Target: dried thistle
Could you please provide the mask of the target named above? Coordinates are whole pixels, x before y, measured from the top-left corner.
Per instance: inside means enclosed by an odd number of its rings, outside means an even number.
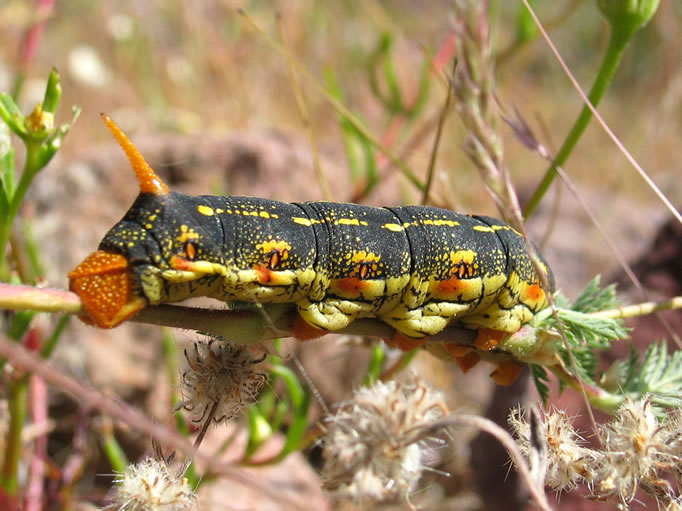
[[[339,496],[357,501],[367,499],[381,501],[401,498],[406,499],[415,486],[424,468],[423,461],[425,451],[428,447],[429,434],[434,423],[448,414],[442,393],[433,390],[420,381],[402,383],[391,381],[386,383],[378,382],[371,387],[358,390],[352,400],[341,404],[335,415],[327,419],[329,424],[323,454],[325,461],[323,472],[324,488]]]
[[[181,511],[196,509],[196,498],[184,475],[185,465],[174,474],[168,461],[155,458],[147,458],[136,464],[129,465],[124,472],[115,478],[116,492],[114,503],[106,509],[121,511]]]
[[[184,351],[187,368],[182,374],[181,389],[183,401],[178,404],[178,408],[183,408],[191,413],[193,422],[202,422],[214,408],[213,419],[217,422],[234,418],[247,406],[255,401],[262,386],[267,380],[267,375],[258,369],[258,365],[265,357],[256,358],[247,347],[237,346],[222,340],[211,339],[207,342],[198,341]]]
[[[582,483],[590,484],[594,478],[596,464],[599,458],[599,453],[584,446],[585,441],[574,428],[571,421],[563,410],[554,409],[538,412],[541,431],[533,436],[528,409],[516,408],[510,413],[509,422],[517,437],[517,442],[523,455],[531,460],[533,451],[538,449],[533,446],[539,436],[543,440],[547,467],[544,484],[556,491],[571,491]]]
[[[595,494],[600,498],[608,498],[616,496],[626,503],[632,500],[637,489],[643,481],[651,488],[658,485],[657,471],[665,466],[671,458],[666,451],[666,437],[669,432],[668,428],[660,424],[649,399],[645,398],[634,402],[628,399],[618,412],[615,419],[601,429],[604,440],[604,455],[597,474],[598,484],[595,485]]]

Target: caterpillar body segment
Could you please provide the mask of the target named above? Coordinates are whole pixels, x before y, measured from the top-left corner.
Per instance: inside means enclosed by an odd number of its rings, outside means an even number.
[[[464,215],[433,207],[415,206],[380,208],[345,203],[315,202],[292,204],[250,197],[190,196],[169,191],[131,144],[123,144],[141,182],[141,193],[123,219],[108,232],[96,252],[70,273],[70,288],[81,296],[89,321],[100,327],[113,327],[148,304],[170,303],[202,295],[228,302],[294,303],[305,323],[322,332],[340,330],[357,318],[375,317],[393,326],[403,336],[417,340],[438,333],[453,320],[472,327],[513,333],[548,304],[520,234],[501,221],[487,217]]]

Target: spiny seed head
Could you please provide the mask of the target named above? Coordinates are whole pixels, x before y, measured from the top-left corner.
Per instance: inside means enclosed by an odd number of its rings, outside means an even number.
[[[362,388],[355,393],[353,399],[340,405],[335,415],[327,419],[329,424],[323,454],[325,461],[323,472],[325,489],[341,497],[357,500],[370,499],[380,501],[407,497],[416,484],[423,470],[423,455],[428,446],[429,428],[449,413],[442,394],[432,390],[422,382],[402,383],[391,381],[386,383],[379,382],[368,388]]]
[[[556,409],[551,409],[547,411],[540,411],[542,441],[545,443],[545,453],[547,465],[545,484],[557,491],[574,490],[582,480],[590,484],[594,476],[594,467],[598,456],[596,452],[583,446],[584,440],[575,430],[565,411]],[[534,440],[531,433],[528,409],[516,408],[510,413],[509,422],[518,438],[517,442],[523,455],[530,460],[534,445]]]
[[[113,508],[119,511],[182,511],[196,509],[196,498],[183,474],[173,475],[168,465],[163,461],[152,458],[147,458],[138,463],[128,466],[125,471],[116,478],[116,494]]]
[[[634,402],[628,399],[618,411],[615,419],[603,428],[602,433],[604,440],[604,457],[599,470],[598,478],[599,482],[595,489],[595,493],[602,498],[617,496],[624,501],[631,501],[642,479],[655,477],[659,464],[669,459],[665,444],[667,428],[661,426],[647,397]]]
[[[218,403],[214,417],[215,422],[233,419],[247,406],[256,400],[259,391],[267,379],[267,375],[258,369],[258,364],[264,360],[264,355],[257,359],[248,348],[231,344],[227,341],[210,339],[208,342],[198,341],[184,351],[187,367],[182,375],[181,388],[183,399],[179,406],[190,412],[195,422],[202,422],[208,412]]]

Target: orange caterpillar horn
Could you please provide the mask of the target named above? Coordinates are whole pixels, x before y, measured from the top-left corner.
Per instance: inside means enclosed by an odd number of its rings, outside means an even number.
[[[140,184],[140,193],[148,193],[156,195],[164,195],[169,193],[169,189],[166,185],[156,174],[126,135],[110,117],[102,112],[101,117],[107,125],[128,157]]]

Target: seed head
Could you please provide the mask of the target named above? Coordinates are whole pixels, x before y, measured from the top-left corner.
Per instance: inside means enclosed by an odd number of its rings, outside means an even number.
[[[604,457],[598,471],[598,482],[594,492],[601,498],[617,497],[626,502],[631,502],[638,487],[643,479],[654,479],[660,464],[668,460],[665,443],[668,429],[660,425],[648,397],[634,402],[628,399],[618,411],[614,420],[602,428],[602,435],[604,442]]]
[[[183,477],[184,470],[175,476],[166,462],[153,458],[147,458],[138,463],[128,466],[125,471],[116,478],[116,492],[115,501],[112,507],[118,511],[183,511],[196,509],[196,498],[188,484],[187,479]]]
[[[402,383],[391,381],[386,383],[379,382],[368,388],[362,388],[355,393],[353,399],[340,405],[335,415],[327,419],[329,425],[323,454],[325,461],[323,472],[325,489],[339,496],[356,500],[371,499],[378,501],[407,497],[416,484],[424,468],[423,461],[424,454],[429,445],[428,438],[431,427],[449,413],[442,394],[432,390],[422,382]]]
[[[582,482],[591,483],[594,476],[594,469],[598,454],[594,451],[584,446],[584,439],[576,432],[570,419],[563,410],[553,409],[546,411],[540,411],[539,416],[541,420],[541,430],[537,436],[544,445],[544,454],[547,458],[546,463],[546,472],[544,484],[557,491],[569,491],[574,489]],[[532,458],[533,451],[537,449],[538,438],[532,438],[528,409],[517,408],[512,411],[509,417],[509,422],[518,438],[517,442],[523,455],[528,459]]]
[[[243,408],[255,401],[259,391],[267,379],[267,375],[258,370],[258,365],[265,357],[256,358],[248,348],[231,344],[223,340],[211,339],[207,342],[198,341],[184,351],[187,367],[182,375],[181,390],[184,399],[178,406],[190,412],[194,422],[202,422],[215,403],[218,403],[214,417],[215,422],[231,419],[239,415]]]

